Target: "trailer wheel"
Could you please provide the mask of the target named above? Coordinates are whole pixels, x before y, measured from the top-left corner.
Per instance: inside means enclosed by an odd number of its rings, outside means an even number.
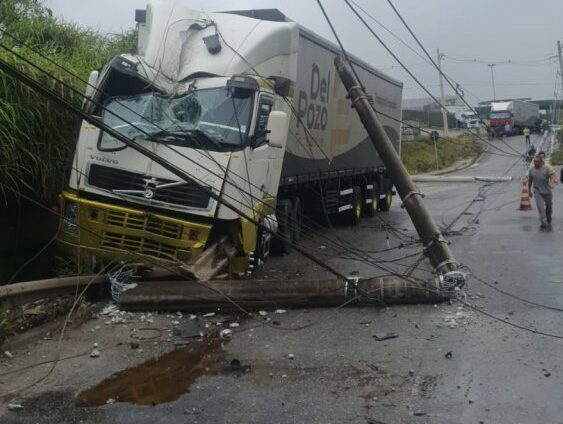
[[[359,224],[362,213],[362,199],[361,188],[358,186],[354,186],[352,196],[352,208],[348,212],[348,224],[352,226],[356,226]]]
[[[386,194],[384,198],[380,199],[379,206],[380,210],[383,211],[387,211],[390,209],[392,201],[392,192],[390,189]]]
[[[271,247],[271,252],[280,255],[288,254],[291,249],[291,244],[293,240],[293,234],[292,227],[290,222],[293,216],[293,210],[291,200],[285,199],[280,199],[277,206],[276,215],[278,223],[278,235],[281,237],[276,237],[272,240]]]
[[[293,202],[292,226],[293,240],[294,242],[298,242],[301,238],[302,228],[304,215],[303,214],[303,207],[300,198],[296,197]]]
[[[375,216],[379,206],[379,201],[378,188],[374,183],[373,189],[369,190],[365,197],[364,204],[364,212],[367,217],[373,217]],[[368,204],[368,199],[370,201]]]

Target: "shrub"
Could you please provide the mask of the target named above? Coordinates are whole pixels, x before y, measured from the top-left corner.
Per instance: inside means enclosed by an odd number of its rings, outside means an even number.
[[[65,186],[80,123],[79,119],[53,102],[36,93],[5,73],[0,73],[0,183],[0,201],[6,202],[12,191],[33,196],[40,201],[54,203],[58,194]],[[136,43],[136,33],[132,32],[117,36],[105,36],[86,28],[54,18],[50,10],[41,5],[38,0],[0,0],[0,28],[16,37],[18,41],[5,34],[0,34],[0,42],[35,63],[40,67],[56,77],[58,81],[16,58],[12,53],[0,48],[0,59],[15,65],[34,79],[56,90],[75,105],[80,106],[83,99],[62,86],[61,80],[83,93],[85,84],[48,61],[38,56],[36,50],[87,81],[90,70],[99,68],[116,54],[133,51]]]

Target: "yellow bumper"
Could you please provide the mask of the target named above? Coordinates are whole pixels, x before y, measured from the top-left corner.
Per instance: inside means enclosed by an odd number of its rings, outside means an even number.
[[[103,260],[138,260],[143,257],[150,257],[172,262],[187,262],[203,250],[211,230],[211,225],[202,224],[141,211],[135,209],[82,199],[70,192],[63,192],[60,197],[61,211],[65,214],[69,206],[74,204],[76,220],[75,225],[63,219],[58,240],[59,247],[67,254],[74,257],[94,256]]]

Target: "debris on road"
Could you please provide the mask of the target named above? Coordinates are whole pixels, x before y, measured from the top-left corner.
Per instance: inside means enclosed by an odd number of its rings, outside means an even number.
[[[399,337],[399,334],[394,332],[381,332],[374,334],[372,337],[377,341],[382,341]]]
[[[276,314],[283,314],[287,312],[287,310],[283,309],[277,309],[273,312]]]
[[[461,310],[456,311],[458,312],[453,313],[449,313],[445,315],[443,319],[445,324],[450,328],[453,329],[457,328],[460,325],[464,325],[468,324],[471,313]]]
[[[453,355],[453,352],[451,351],[447,351],[449,352],[446,352],[444,356],[445,356],[446,359],[452,359]]]
[[[9,351],[5,351],[4,354],[5,357],[9,358],[13,358],[13,354]]]
[[[224,329],[220,331],[220,337],[223,339],[227,339],[231,337],[232,335],[232,330],[228,329]]]
[[[92,350],[92,351],[89,356],[92,358],[96,358],[100,357],[100,353],[99,350],[96,349]]]
[[[232,328],[237,328],[241,325],[237,322],[233,322],[229,324],[229,327]]]
[[[257,313],[261,316],[267,316],[268,314],[268,312],[261,310]]]
[[[231,360],[230,365],[231,370],[236,371],[240,370],[241,366],[241,361],[235,358]]]
[[[8,403],[7,408],[9,411],[16,412],[20,411],[24,409],[23,406],[19,403]]]
[[[295,355],[290,353],[291,354],[286,355],[288,356],[288,359],[293,360],[295,357]]]
[[[545,373],[543,375],[547,378],[551,376],[551,372],[549,372],[549,371],[545,369],[541,370]]]

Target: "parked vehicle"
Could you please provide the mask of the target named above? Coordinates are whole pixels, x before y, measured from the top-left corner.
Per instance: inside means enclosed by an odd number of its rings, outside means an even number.
[[[480,128],[480,123],[479,116],[475,113],[469,110],[460,110],[454,112],[454,116],[457,121],[458,127],[464,129]]]
[[[128,252],[172,262],[191,262],[209,245],[226,239],[236,253],[229,260],[230,274],[242,274],[269,255],[271,236],[199,189],[202,184],[291,242],[300,240],[304,215],[318,219],[339,216],[355,226],[362,215],[370,216],[391,206],[393,185],[348,98],[332,63],[339,51],[338,47],[284,17],[278,10],[258,10],[207,14],[187,9],[182,2],[149,2],[146,11],[137,11],[139,35],[138,55],[121,54],[89,78],[98,90],[87,91],[92,100],[84,105],[86,112],[103,117],[105,123],[185,170],[194,180],[185,182],[137,152],[84,121],[78,140],[68,187],[61,196],[64,219],[58,243],[70,253],[79,253],[100,262],[131,256]],[[358,73],[377,109],[395,119],[380,118],[395,147],[399,149],[402,85],[359,59],[353,58]],[[286,251],[290,243],[277,243],[277,251]],[[102,102],[107,110],[97,107],[94,102]]]
[[[492,131],[499,135],[506,135],[506,136],[522,134],[523,129],[527,126],[531,129],[535,128],[535,124],[539,118],[539,106],[536,104],[519,100],[512,100],[510,101],[494,102],[491,104],[490,121],[490,126]]]

